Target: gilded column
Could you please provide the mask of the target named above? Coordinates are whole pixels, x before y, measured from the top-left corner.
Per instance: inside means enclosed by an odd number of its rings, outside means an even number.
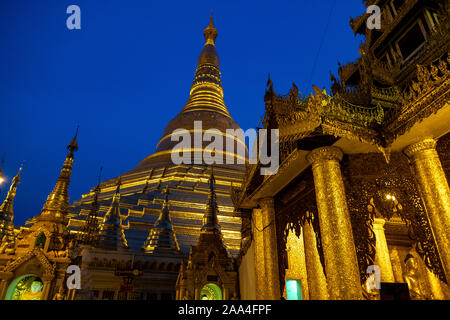
[[[200,293],[201,289],[195,288],[194,293],[194,300],[200,300]]]
[[[229,300],[229,289],[226,287],[224,287],[223,290],[223,300]]]
[[[256,300],[266,300],[266,285],[265,281],[266,277],[265,272],[264,249],[263,232],[262,209],[254,209],[252,216],[252,224],[254,244],[255,275],[256,275],[255,279],[256,281],[255,285],[256,289]]]
[[[279,271],[278,258],[277,243],[276,228],[275,215],[274,202],[273,198],[266,198],[259,201],[262,211],[262,215],[263,229],[262,229],[264,249],[265,279],[266,295],[266,299],[271,300],[279,300],[281,297],[279,277]]]
[[[4,300],[5,298],[7,287],[7,280],[3,279],[0,282],[0,300]]]
[[[418,188],[425,205],[427,215],[436,241],[436,245],[440,256],[446,279],[450,281],[450,189],[436,149],[436,140],[432,139],[425,139],[406,148],[404,152],[409,158],[418,186]]]
[[[8,286],[8,284],[13,277],[15,275],[11,272],[0,272],[0,300],[4,300],[7,292]]]
[[[323,270],[322,264],[321,264],[316,244],[316,236],[312,226],[309,222],[305,222],[303,229],[303,236],[305,252],[305,256],[307,273],[307,277],[309,292],[309,300],[328,300],[329,298],[326,279]]]
[[[339,148],[333,147],[322,147],[312,151],[307,157],[308,161],[312,164],[312,168],[314,179],[321,237],[323,247],[329,294],[331,300],[349,300],[362,299],[362,290],[351,223],[339,161],[343,159],[343,153]]]
[[[381,281],[384,282],[394,283],[395,279],[390,257],[389,251],[385,235],[384,227],[385,221],[384,219],[376,218],[375,217],[373,225],[373,230],[375,234],[376,240],[376,249],[375,264],[380,267],[381,277]]]
[[[41,300],[50,300],[53,298],[48,294],[50,294],[51,284],[53,277],[50,277],[44,276],[42,280],[43,280],[43,286]]]
[[[442,289],[441,283],[437,276],[432,273],[429,269],[425,267],[425,271],[427,275],[428,281],[429,287],[430,285],[430,290],[432,295],[432,299],[437,300],[446,300],[445,295]]]

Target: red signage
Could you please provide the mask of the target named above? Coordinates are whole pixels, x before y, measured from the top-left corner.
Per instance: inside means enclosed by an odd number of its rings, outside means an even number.
[[[132,292],[134,288],[132,285],[121,285],[120,290],[120,292]]]

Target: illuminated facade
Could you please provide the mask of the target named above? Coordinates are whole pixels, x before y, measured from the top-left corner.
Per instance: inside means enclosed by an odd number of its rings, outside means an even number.
[[[82,198],[69,206],[68,189],[74,153],[77,148],[76,138],[69,146],[70,151],[55,189],[49,197],[41,215],[28,220],[26,226],[14,231],[12,219],[12,203],[19,180],[18,175],[2,208],[0,268],[0,298],[13,299],[176,299],[176,283],[180,267],[188,259],[191,246],[200,245],[206,235],[202,230],[204,216],[211,207],[208,197],[210,193],[212,167],[199,158],[207,147],[207,143],[192,148],[191,164],[174,165],[170,154],[176,143],[171,138],[175,129],[186,129],[194,136],[194,121],[202,121],[202,133],[212,128],[220,130],[225,144],[231,138],[236,151],[222,154],[238,159],[237,149],[246,145],[237,138],[227,136],[226,129],[240,129],[230,115],[224,103],[219,60],[215,47],[217,33],[211,17],[210,25],[204,30],[205,44],[199,58],[188,102],[177,116],[166,127],[154,153],[143,160],[133,169],[117,178],[100,183]],[[230,197],[231,185],[240,186],[246,164],[239,165],[214,165],[214,208],[221,231],[217,257],[221,264],[226,259],[228,275],[240,248],[241,218],[236,214]],[[225,283],[231,299],[237,296],[237,279],[235,271],[234,276],[218,277],[216,282],[210,281],[205,288],[213,291]],[[65,285],[68,275],[65,270],[72,264],[81,267],[81,289],[68,291]]]
[[[339,66],[339,80],[332,76],[332,96],[315,87],[315,93],[303,98],[295,85],[287,96],[277,95],[270,78],[265,96],[266,108],[264,128],[280,130],[280,167],[277,175],[264,177],[259,174],[259,164],[251,167],[244,179],[243,188],[233,188],[233,200],[243,214],[243,247],[239,258],[240,266],[239,273],[247,273],[253,268],[256,274],[252,279],[240,276],[241,298],[274,299],[300,297],[307,299],[378,299],[403,298],[420,299],[449,299],[450,261],[450,192],[448,183],[450,175],[450,108],[449,5],[434,1],[365,1],[366,6],[377,5],[381,8],[381,30],[366,28],[369,13],[350,21],[354,32],[366,35],[360,47],[361,57],[355,62]],[[380,277],[381,290],[377,285],[377,278],[371,275],[374,270]]]
[[[222,300],[237,299],[239,293],[237,271],[235,260],[230,257],[223,243],[221,229],[217,218],[218,212],[216,196],[214,188],[215,184],[215,178],[212,172],[209,182],[210,189],[208,199],[207,208],[203,220],[203,224],[201,228],[201,233],[197,244],[191,248],[188,261],[182,264],[177,281],[177,294],[176,298],[179,300]]]

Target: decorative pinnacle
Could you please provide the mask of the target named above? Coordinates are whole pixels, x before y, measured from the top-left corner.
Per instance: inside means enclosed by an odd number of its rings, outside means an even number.
[[[218,224],[217,213],[218,215],[218,210],[215,191],[214,187],[215,179],[213,171],[213,167],[211,167],[211,173],[210,177],[208,181],[209,185],[209,193],[208,197],[207,206],[203,219],[203,225],[201,229],[202,232],[216,232],[220,233],[220,228]]]
[[[99,186],[101,182],[101,178],[103,167],[100,167],[98,179],[98,184]]]
[[[67,147],[70,151],[77,151],[78,149],[77,137],[79,128],[79,126],[78,124],[74,138],[72,140]]]
[[[3,204],[0,205],[0,217],[5,215],[5,213],[10,216],[11,220],[13,216],[13,203],[16,193],[18,184],[20,183],[20,174],[22,170],[22,164],[17,174],[13,179],[11,184],[10,189],[7,194],[6,198],[3,203]]]
[[[93,190],[95,194],[95,197],[98,197],[98,194],[101,190],[100,186],[101,184],[101,178],[103,167],[100,167],[98,179],[98,183],[97,185]]]
[[[78,130],[78,126],[76,133],[74,137],[67,147],[70,150],[64,162],[63,167],[59,176],[56,184],[52,192],[48,196],[42,210],[41,218],[45,217],[58,220],[65,218],[68,211],[69,203],[69,197],[68,192],[73,165],[74,157],[74,153],[78,148],[77,138]]]
[[[167,204],[169,194],[170,194],[169,188],[169,184],[167,184],[165,189],[161,192],[164,196],[165,201]]]
[[[208,26],[204,31],[204,37],[206,42],[205,45],[211,45],[215,46],[215,41],[217,37],[218,33],[216,28],[214,27],[213,22],[213,14],[211,11],[211,16],[209,25]]]
[[[212,165],[211,170],[211,174],[209,179],[210,191],[213,192],[214,192],[214,185],[215,181],[214,172],[214,168]]]
[[[158,221],[166,221],[170,224],[171,223],[170,221],[168,203],[168,198],[170,193],[169,190],[169,185],[166,185],[166,188],[161,192],[164,196],[164,201],[160,216],[159,215]],[[170,227],[171,230],[171,224],[169,227]],[[158,224],[161,225],[161,223]]]
[[[119,176],[118,180],[116,186],[117,184],[117,187],[115,193],[115,194],[119,194],[120,192],[120,188],[122,184],[121,180],[121,176]]]
[[[120,196],[121,198],[120,192],[120,188],[122,183],[121,180],[121,176],[119,176],[116,186],[116,190],[113,196],[112,205],[117,204],[120,202]]]
[[[20,166],[19,170],[17,174],[14,178],[13,181],[21,182],[20,181],[20,175],[23,168],[24,161],[23,161]]]

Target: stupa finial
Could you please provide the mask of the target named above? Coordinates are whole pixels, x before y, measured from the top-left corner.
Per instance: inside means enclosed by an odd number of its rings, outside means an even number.
[[[215,41],[217,37],[218,33],[216,28],[214,27],[213,20],[213,12],[211,11],[210,23],[209,23],[208,27],[204,30],[204,34],[205,40],[206,41],[205,45],[215,45]]]

